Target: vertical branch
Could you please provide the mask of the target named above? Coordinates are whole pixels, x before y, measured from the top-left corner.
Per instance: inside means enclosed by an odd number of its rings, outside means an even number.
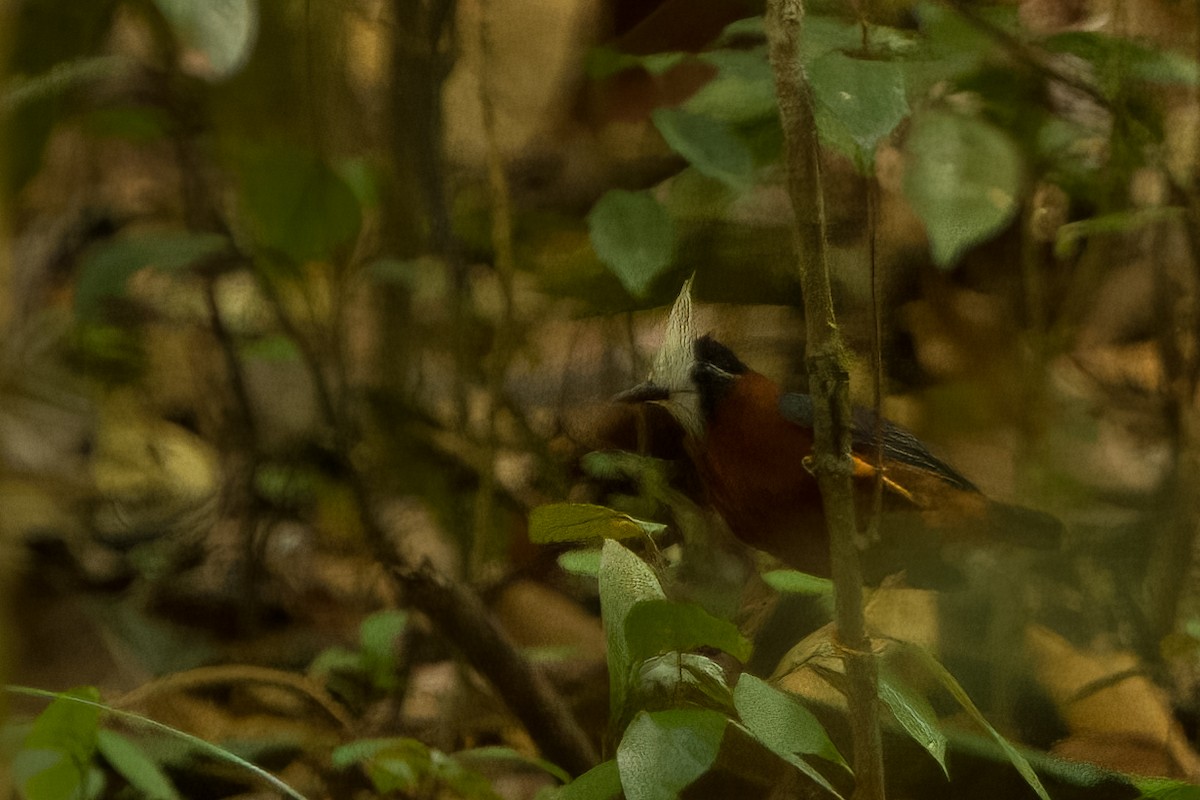
[[[490,30],[491,3],[484,1],[479,5],[478,42],[480,55],[479,94],[485,141],[489,192],[492,210],[491,241],[494,257],[494,265],[500,284],[502,303],[487,367],[487,412],[484,448],[486,460],[474,511],[474,536],[470,563],[474,575],[479,576],[491,549],[496,487],[495,463],[498,446],[497,418],[502,404],[503,386],[513,348],[514,288],[515,259],[512,234],[513,225],[510,193],[503,157],[497,139],[494,88],[489,68],[494,54]]]
[[[812,98],[800,58],[804,11],[802,0],[769,0],[766,19],[767,35],[783,131],[788,190],[795,214],[796,238],[807,325],[807,365],[814,410],[814,452],[812,468],[819,484],[829,527],[838,643],[843,647],[857,786],[855,796],[861,800],[877,800],[884,797],[882,753],[877,690],[877,668],[866,629],[863,606],[861,567],[855,543],[855,513],[851,481],[853,468],[850,453],[850,412],[847,371],[844,364],[841,338],[835,323],[826,252],[825,217]]]

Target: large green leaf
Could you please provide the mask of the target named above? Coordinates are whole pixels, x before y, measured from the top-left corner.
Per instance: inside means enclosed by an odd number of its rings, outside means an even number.
[[[664,525],[637,519],[604,506],[589,504],[562,503],[545,505],[534,508],[529,517],[529,537],[532,542],[540,544],[581,541],[596,539],[624,539],[657,534],[666,529]]]
[[[122,294],[129,278],[138,271],[150,267],[170,271],[178,270],[225,251],[230,244],[223,235],[179,231],[140,235],[117,239],[100,244],[89,255],[81,267],[75,293],[76,315],[82,319],[92,318],[100,311],[106,299]]]
[[[612,271],[630,293],[639,297],[644,296],[657,276],[672,264],[675,244],[675,231],[671,217],[658,201],[645,192],[632,192],[624,190],[610,190],[598,200],[588,216],[588,228],[592,246],[600,260]]]
[[[1003,132],[979,118],[935,109],[916,116],[906,145],[909,161],[904,180],[904,190],[915,211],[925,224],[935,263],[944,268],[952,266],[968,248],[998,233],[1016,215],[1022,180],[1022,163],[1019,149]]]
[[[669,146],[701,172],[734,188],[741,189],[750,185],[755,167],[752,153],[730,124],[722,119],[681,109],[663,108],[653,112],[652,119]]]
[[[835,50],[820,57],[807,67],[816,105],[816,120],[821,137],[851,158],[860,172],[869,173],[873,163],[875,150],[880,140],[889,135],[909,113],[903,72],[894,62],[853,58]]]
[[[640,713],[629,725],[617,749],[617,756],[622,786],[628,800],[675,800],[681,791],[711,769],[717,758],[727,722],[724,716],[712,710],[687,709]]]
[[[628,549],[611,539],[606,539],[602,550],[599,575],[599,589],[602,616],[606,634],[612,716],[613,720],[619,719],[623,711],[633,662],[626,637],[625,624],[631,609],[639,602],[665,598],[660,582],[649,566]]]
[[[293,148],[256,148],[244,154],[240,168],[241,175],[242,206],[256,241],[261,248],[284,257],[296,265],[309,261],[330,260],[344,253],[357,238],[361,224],[361,210],[353,190],[333,169],[313,153]]]
[[[752,645],[733,623],[716,617],[697,605],[657,599],[638,602],[630,610],[625,621],[625,632],[631,659],[635,662],[666,651],[686,651],[706,646],[721,650],[744,662],[749,658]]]

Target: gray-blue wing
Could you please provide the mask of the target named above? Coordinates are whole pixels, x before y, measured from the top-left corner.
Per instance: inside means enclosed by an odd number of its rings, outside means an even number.
[[[877,445],[876,434],[882,434],[884,458],[922,469],[938,476],[948,484],[967,491],[978,491],[976,487],[956,470],[932,454],[924,444],[910,432],[886,419],[879,420],[873,410],[856,406],[852,411],[852,447],[869,461]],[[781,397],[779,408],[784,418],[795,424],[810,428],[813,424],[813,404],[810,396],[796,393],[788,393]]]

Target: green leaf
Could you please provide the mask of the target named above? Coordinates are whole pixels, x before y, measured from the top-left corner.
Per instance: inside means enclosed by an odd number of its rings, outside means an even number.
[[[610,539],[606,539],[603,546],[599,574],[599,591],[602,615],[606,636],[612,719],[617,721],[623,712],[628,680],[633,663],[625,635],[625,623],[630,610],[640,601],[665,598],[660,582],[649,566],[625,547]]]
[[[481,773],[464,765],[456,755],[452,756],[437,750],[431,750],[430,753],[434,776],[456,795],[467,800],[502,800],[488,779]]]
[[[880,140],[889,135],[909,113],[903,71],[893,62],[852,58],[834,50],[824,55],[808,66],[808,73],[816,104],[816,119],[821,136],[852,159],[860,172],[870,173],[876,148]]]
[[[925,696],[905,680],[903,674],[894,669],[885,661],[880,662],[878,689],[879,697],[905,731],[937,761],[948,780],[949,775],[946,759],[947,736],[942,732],[937,714]]]
[[[25,800],[59,800],[78,797],[83,780],[81,768],[70,761],[61,751],[48,749],[26,749],[19,750],[11,761],[12,775],[20,796]]]
[[[1012,744],[991,725],[951,673],[931,654],[923,648],[915,644],[897,641],[896,646],[900,647],[904,653],[910,653],[951,695],[975,722],[987,732],[1001,749],[1012,764],[1042,800],[1050,800],[1049,796],[1037,775],[1033,770],[1028,761]]]
[[[716,617],[697,605],[658,599],[637,602],[629,611],[625,624],[625,633],[631,660],[635,663],[656,654],[671,651],[685,652],[704,646],[717,648],[744,662],[750,657],[752,644],[733,623]]]
[[[617,749],[617,758],[622,786],[628,800],[675,800],[680,792],[708,771],[716,761],[728,719],[715,711],[687,709],[639,713],[627,729]]]
[[[80,690],[59,694],[29,687],[6,685],[3,690],[15,695],[54,699],[55,703],[64,702],[88,708],[151,730],[164,737],[183,742],[187,746],[218,760],[249,772],[281,795],[298,800],[306,799],[275,776],[234,753],[200,738],[138,714],[110,707],[91,698],[94,689]],[[93,788],[102,773],[91,769],[88,775],[87,789]],[[31,734],[36,731],[36,722]]]
[[[362,663],[375,686],[386,691],[394,689],[398,686],[396,644],[408,623],[408,613],[402,610],[388,609],[371,614],[363,620],[360,626],[360,642],[362,650]]]
[[[519,752],[510,747],[500,746],[484,746],[459,751],[454,754],[454,758],[467,762],[474,761],[498,761],[529,765],[545,772],[565,784],[571,781],[571,776],[565,771],[556,765],[544,759],[526,755]]]
[[[710,658],[698,654],[670,652],[648,658],[638,667],[629,702],[630,708],[650,710],[695,706],[722,710],[731,714],[733,709],[732,696],[723,668]]]
[[[598,257],[633,295],[643,297],[657,276],[672,264],[675,245],[674,225],[667,212],[658,201],[645,192],[631,192],[623,190],[610,190],[597,201],[587,218],[591,243]]]
[[[187,70],[210,80],[219,80],[231,76],[247,61],[257,38],[258,24],[258,5],[252,0],[221,0],[217,2],[197,2],[193,0],[155,0],[156,5],[172,29],[177,40],[186,48],[198,51],[203,55],[203,60],[191,60],[184,63],[202,65]]]
[[[777,118],[776,101],[773,75],[763,47],[752,50],[719,50],[703,54],[700,59],[718,70],[717,76],[702,87],[683,104],[683,109],[689,113],[720,120],[737,125],[768,118]]]
[[[936,109],[916,116],[906,146],[910,161],[904,177],[904,190],[915,211],[925,224],[935,264],[943,268],[951,267],[968,248],[996,234],[1016,215],[1022,180],[1022,164],[1019,149],[1004,133],[980,119]]]
[[[103,243],[91,251],[81,267],[75,293],[76,316],[82,319],[91,319],[99,312],[105,299],[122,294],[129,277],[147,267],[170,271],[182,269],[227,250],[229,245],[228,240],[222,235],[180,231],[121,238]]]
[[[336,172],[312,153],[288,148],[256,148],[246,153],[240,168],[242,206],[258,245],[266,250],[282,255],[296,265],[310,261],[333,260],[354,244],[361,226],[361,210],[353,190]]]
[[[1132,777],[1133,786],[1141,793],[1139,800],[1200,800],[1200,786],[1186,783],[1176,780],[1161,778],[1154,778]]]
[[[424,777],[433,772],[432,752],[427,746],[417,740],[406,737],[392,737],[388,738],[360,740],[335,748],[331,756],[331,764],[336,769],[342,770],[361,764],[378,792],[406,792],[416,789]]]
[[[14,761],[13,771],[22,796],[28,800],[56,800],[78,796],[88,782],[99,729],[100,708],[75,702],[72,697],[92,703],[99,701],[99,692],[93,687],[77,687],[56,698],[35,720],[23,743],[23,750]]]
[[[1080,240],[1103,234],[1119,234],[1138,230],[1149,225],[1183,220],[1186,215],[1185,209],[1177,206],[1134,209],[1099,216],[1062,225],[1058,230],[1054,248],[1056,257],[1062,259],[1069,257]]]
[[[621,779],[617,761],[613,759],[597,765],[558,790],[555,796],[556,800],[615,800],[621,795]]]
[[[92,686],[72,688],[57,698],[37,717],[31,730],[24,742],[25,747],[33,749],[43,748],[58,750],[68,757],[82,763],[90,760],[96,748],[96,734],[99,728],[100,708],[93,704],[99,702],[99,691]],[[75,702],[72,698],[89,701],[89,705]]]
[[[557,557],[557,562],[564,571],[574,574],[594,578],[598,577],[600,565],[601,553],[600,549],[589,549],[585,550],[574,550],[562,553]]]
[[[597,505],[564,503],[540,506],[533,509],[529,519],[529,537],[532,542],[542,544],[599,539],[623,539],[656,535],[665,529],[666,525],[639,520],[609,508]]]
[[[641,68],[651,75],[661,75],[687,58],[688,54],[680,52],[667,52],[644,55],[629,54],[607,47],[600,46],[589,51],[585,60],[585,71],[588,77],[594,80],[601,80],[634,68]]]
[[[848,765],[815,715],[788,695],[749,673],[743,673],[734,691],[734,705],[745,727],[767,748],[794,763],[796,755],[813,755],[848,769]]]
[[[721,119],[680,109],[661,108],[653,112],[652,119],[669,146],[702,173],[723,182],[735,189],[747,188],[752,181],[754,169],[753,155],[745,143],[736,133],[730,124]]]
[[[180,796],[169,779],[159,766],[151,759],[131,740],[111,730],[99,730],[97,742],[99,751],[117,773],[121,775],[137,792],[139,796],[153,800],[175,800]]]
[[[795,570],[785,569],[767,571],[762,576],[763,580],[771,587],[777,591],[783,593],[823,597],[832,597],[833,591],[833,585],[831,580]]]
[[[1072,31],[1049,37],[1043,44],[1050,51],[1071,54],[1092,63],[1101,77],[1101,87],[1111,96],[1121,90],[1120,86],[1131,79],[1167,85],[1195,86],[1200,84],[1200,63],[1182,54],[1167,49],[1151,47],[1131,40],[1091,31]]]

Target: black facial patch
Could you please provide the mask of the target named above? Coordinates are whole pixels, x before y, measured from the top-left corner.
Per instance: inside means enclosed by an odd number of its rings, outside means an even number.
[[[717,341],[710,335],[705,335],[696,340],[694,347],[695,359],[698,365],[709,365],[732,375],[739,375],[744,373],[749,369],[730,349]]]
[[[708,334],[696,340],[694,347],[695,363],[691,375],[699,393],[701,408],[706,419],[711,418],[717,406],[732,386],[737,376],[746,373],[749,369],[729,348],[718,342]]]

